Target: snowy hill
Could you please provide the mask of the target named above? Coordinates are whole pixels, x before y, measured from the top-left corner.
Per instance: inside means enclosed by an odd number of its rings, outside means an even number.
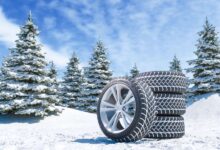
[[[186,125],[186,134],[183,138],[177,139],[160,140],[152,139],[147,139],[134,143],[116,143],[106,138],[101,132],[97,123],[96,115],[78,111],[71,109],[65,109],[61,115],[48,117],[43,120],[32,118],[15,118],[12,116],[0,116],[0,149],[47,149],[65,149],[70,148],[76,150],[80,149],[81,150],[87,149],[91,150],[96,149],[118,150],[127,149],[144,149],[142,150],[151,149],[183,149],[192,150],[197,149],[201,150],[220,149],[220,95],[215,94],[206,98],[202,98],[197,102],[188,107],[187,112],[184,117]]]

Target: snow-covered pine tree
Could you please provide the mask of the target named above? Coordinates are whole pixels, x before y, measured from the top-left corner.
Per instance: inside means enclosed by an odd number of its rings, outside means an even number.
[[[59,85],[57,81],[57,72],[55,64],[54,64],[52,60],[49,64],[49,69],[48,76],[51,80],[53,82],[51,82],[47,85],[52,89],[50,93],[48,93],[49,95],[55,97],[52,99],[56,100],[53,102],[58,105],[60,101],[58,91],[58,87]]]
[[[89,108],[89,103],[86,101],[89,100],[88,97],[88,93],[89,89],[88,88],[89,84],[86,77],[88,77],[88,67],[84,67],[82,71],[83,71],[82,76],[82,83],[80,87],[80,95],[78,99],[79,103],[79,107],[78,105],[79,110],[86,111],[87,111],[88,106]]]
[[[176,56],[175,54],[174,57],[172,61],[170,63],[170,71],[173,71],[176,72],[174,71],[178,72],[182,72],[182,71],[181,67],[180,62]]]
[[[0,68],[0,94],[1,92],[2,86],[1,88],[2,84],[1,85],[2,81],[3,76],[1,70]]]
[[[62,102],[64,106],[70,107],[78,109],[80,109],[81,104],[80,104],[78,99],[81,94],[81,92],[82,76],[81,70],[79,68],[79,60],[76,55],[77,54],[73,53],[72,57],[71,57],[67,67],[67,69],[65,73],[61,87],[61,96]]]
[[[10,101],[9,101],[5,98],[8,98],[10,95],[10,90],[9,93],[6,91],[6,87],[5,74],[7,70],[7,68],[5,67],[7,63],[8,59],[9,58],[4,58],[2,62],[1,73],[0,89],[0,114],[5,114],[12,110],[12,106],[10,105]],[[11,49],[11,53],[13,53],[13,49]]]
[[[3,77],[1,69],[0,70],[0,84],[1,86],[1,82]]]
[[[56,68],[53,61],[52,60],[49,64],[49,71],[48,76],[51,78],[55,79],[56,82],[57,78],[56,80],[57,76],[57,73]]]
[[[104,87],[111,79],[112,73],[109,69],[110,62],[109,62],[107,58],[107,54],[106,49],[101,41],[98,41],[95,48],[91,58],[89,62],[89,65],[84,72],[86,80],[86,87],[84,90],[83,95],[80,99],[84,101],[84,107],[85,105],[86,109],[85,111],[92,112],[96,112],[97,107],[97,103],[99,96],[99,95]]]
[[[124,77],[127,78],[129,78],[129,76],[127,72]]]
[[[55,106],[53,102],[55,101],[53,96],[47,95],[53,90],[48,86],[52,81],[48,76],[48,72],[46,68],[47,63],[46,63],[44,55],[41,50],[41,46],[36,40],[39,33],[37,26],[33,22],[32,17],[30,13],[26,22],[24,26],[22,26],[18,35],[18,40],[15,41],[16,47],[11,49],[8,57],[4,61],[1,69],[3,77],[2,78],[2,89],[0,95],[0,113],[10,113],[24,115],[28,115],[43,116],[47,115],[51,113],[55,113],[59,111]]]
[[[136,76],[138,73],[139,75],[139,71],[136,65],[136,62],[133,67],[130,71],[131,76],[132,78]]]
[[[194,86],[190,89],[191,95],[196,95],[213,92],[219,92],[220,90],[220,54],[219,43],[217,35],[217,32],[215,31],[215,27],[209,23],[207,17],[202,31],[199,32],[199,37],[197,45],[197,50],[194,52],[197,57],[196,59],[188,61],[190,66],[191,64],[193,67],[188,69],[187,71],[193,73],[193,76],[192,83]]]

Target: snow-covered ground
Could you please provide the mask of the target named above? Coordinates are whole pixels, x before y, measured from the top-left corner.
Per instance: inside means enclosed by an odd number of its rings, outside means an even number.
[[[182,150],[180,149],[193,150],[197,149],[200,150],[205,150],[220,149],[220,96],[214,94],[195,103],[189,107],[188,106],[187,112],[184,117],[186,126],[186,134],[183,138],[177,139],[160,140],[152,139],[146,139],[133,143],[116,143],[106,138],[100,130],[97,122],[96,115],[78,111],[71,109],[65,109],[61,115],[48,117],[43,120],[32,118],[16,118],[12,116],[0,116],[0,149],[34,149],[38,150],[59,149],[65,149],[82,150],[87,149],[91,150],[95,149],[116,150],[130,149],[141,150],[152,149],[159,150],[157,149]]]

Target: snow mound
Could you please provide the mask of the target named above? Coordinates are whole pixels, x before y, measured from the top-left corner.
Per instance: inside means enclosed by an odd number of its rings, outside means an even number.
[[[210,139],[210,141],[216,141],[216,140],[220,143],[220,95],[218,94],[214,94],[207,96],[208,95],[204,95],[204,97],[199,99],[198,101],[194,103],[189,107],[188,106],[187,111],[184,117],[185,118],[186,130],[186,134],[189,134],[194,136],[198,136],[201,138],[207,138],[206,140]],[[219,145],[219,150],[220,148],[220,144]]]
[[[185,117],[187,120],[187,121],[191,122],[204,121],[204,120],[211,121],[220,122],[220,95],[218,94],[214,94],[206,97],[201,97],[200,100],[199,100],[189,107],[188,108]]]
[[[93,133],[99,131],[99,127],[97,122],[96,115],[68,108],[64,108],[64,110],[61,115],[45,117],[42,121],[42,119],[34,117],[30,117],[6,116],[0,116],[0,150],[3,146],[5,150],[6,149],[37,149],[35,150],[44,149],[63,149],[63,147],[70,145],[68,144],[74,145],[74,140],[81,139],[88,134],[92,135],[96,133]]]
[[[8,116],[0,116],[0,149],[20,149],[24,150],[33,149],[49,149],[63,150],[67,149],[92,150],[102,149],[109,150],[133,149],[144,150],[148,149],[161,150],[167,149],[172,150],[193,150],[197,149],[201,150],[220,149],[220,97],[217,93],[209,96],[205,96],[187,108],[186,114],[184,115],[186,127],[186,134],[183,138],[177,139],[168,139],[164,140],[150,139],[146,139],[133,143],[115,143],[103,135],[98,125],[96,115],[71,109],[65,108],[62,114],[55,116],[49,116],[42,120],[36,118]]]

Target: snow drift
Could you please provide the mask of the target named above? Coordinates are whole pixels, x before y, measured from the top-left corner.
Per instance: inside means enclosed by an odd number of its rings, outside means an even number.
[[[126,149],[136,149],[140,150],[153,149],[157,150],[160,149],[185,149],[189,150],[194,149],[204,150],[215,149],[220,149],[220,96],[217,94],[213,94],[202,98],[187,108],[187,112],[184,116],[186,125],[186,134],[183,138],[177,139],[162,140],[150,139],[146,139],[133,143],[116,143],[106,138],[99,128],[95,114],[91,114],[71,109],[66,109],[58,116],[51,116],[41,120],[34,118],[27,118],[25,117],[19,118],[12,116],[0,116],[0,149],[68,149],[78,149],[82,150],[87,149],[91,150],[96,149],[113,149],[117,150]]]
[[[203,97],[204,98],[200,98],[200,100],[196,102],[187,109],[187,113],[186,113],[185,117],[190,123],[193,119],[194,121],[195,122],[205,120],[209,121],[213,121],[216,122],[220,120],[220,95],[218,94],[215,94],[207,96],[207,98]]]
[[[202,98],[201,98],[196,102],[187,108],[187,111],[184,117],[185,118],[186,128],[187,126],[186,130],[187,134],[197,135],[204,136],[214,136],[214,134],[216,134],[217,136],[217,133],[212,133],[215,131],[218,132],[218,137],[220,138],[220,95],[218,94],[214,94],[212,95],[206,95]]]

